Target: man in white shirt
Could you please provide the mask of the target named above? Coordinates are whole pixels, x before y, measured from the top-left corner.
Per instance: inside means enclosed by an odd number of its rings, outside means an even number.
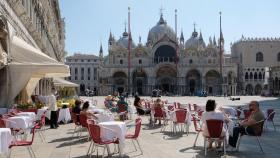
[[[49,110],[51,111],[50,126],[51,129],[58,128],[57,117],[57,102],[55,94],[56,92],[54,88],[52,89],[52,93],[49,97]]]

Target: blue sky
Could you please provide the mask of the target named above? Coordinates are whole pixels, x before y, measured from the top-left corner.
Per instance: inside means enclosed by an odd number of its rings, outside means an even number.
[[[182,29],[186,40],[189,38],[193,30],[193,22],[197,24],[196,29],[202,31],[203,37],[207,44],[209,40],[209,36],[219,35],[219,11],[222,11],[222,27],[225,40],[225,47],[226,51],[230,51],[230,43],[240,39],[242,34],[246,37],[280,37],[280,0],[188,0],[60,0],[60,7],[62,14],[66,21],[66,50],[69,55],[78,52],[93,54],[98,54],[100,44],[102,43],[105,55],[107,52],[107,46],[110,29],[117,39],[121,36],[124,31],[125,20],[127,22],[127,11],[128,5],[131,9],[131,27],[132,37],[135,43],[137,43],[140,35],[142,39],[142,43],[146,42],[148,31],[151,28],[158,22],[160,14],[160,8],[163,8],[163,15],[168,25],[174,28],[174,10],[178,9],[178,34]]]

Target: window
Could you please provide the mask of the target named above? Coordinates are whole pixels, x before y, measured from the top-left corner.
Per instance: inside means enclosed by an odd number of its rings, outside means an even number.
[[[75,76],[75,80],[77,80],[77,76]]]
[[[193,60],[191,58],[189,61],[189,64],[192,64],[193,62]]]
[[[248,80],[249,76],[247,71],[245,74],[245,80]]]
[[[259,80],[262,80],[262,74],[263,73],[259,72]]]
[[[257,72],[255,72],[254,75],[254,80],[257,80],[258,78]]]
[[[256,61],[258,62],[262,62],[263,60],[263,53],[262,52],[258,52],[256,55]]]
[[[88,59],[88,62],[90,62],[90,59]]]
[[[120,63],[121,64],[123,64],[123,60],[121,58]]]
[[[98,60],[94,59],[94,63],[95,62]]]
[[[142,60],[140,58],[139,60],[139,64],[142,64]]]
[[[88,76],[88,80],[90,80],[90,76]]]
[[[75,68],[75,75],[78,74],[78,68]]]
[[[72,71],[72,70],[71,66],[69,69],[70,71],[70,75]]]
[[[250,72],[250,79],[253,79],[253,74],[254,73]]]
[[[84,68],[81,68],[81,80],[84,80]]]
[[[277,55],[277,60],[279,63],[280,59],[280,51]]]
[[[84,62],[83,58],[81,61],[82,62]]]
[[[90,75],[91,71],[90,67],[89,69],[88,67],[88,75]]]

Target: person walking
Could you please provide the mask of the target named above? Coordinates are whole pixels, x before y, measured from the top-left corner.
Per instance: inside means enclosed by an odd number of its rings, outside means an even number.
[[[49,102],[49,110],[51,111],[50,126],[51,129],[55,129],[58,128],[57,117],[57,102],[56,97],[55,95],[56,91],[53,87],[52,89],[52,94],[50,95]]]

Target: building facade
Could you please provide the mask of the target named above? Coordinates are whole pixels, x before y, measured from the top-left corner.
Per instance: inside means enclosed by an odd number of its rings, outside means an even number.
[[[99,76],[100,60],[98,56],[87,54],[76,53],[74,55],[66,57],[66,64],[69,65],[70,71],[71,76],[68,77],[68,80],[75,83],[80,85],[79,92],[77,93],[81,94],[85,94],[86,89],[94,91],[98,96],[99,78],[98,80]],[[101,46],[100,52],[104,53],[103,52],[102,47]]]
[[[254,95],[259,95],[267,91],[272,91],[269,89],[269,78],[271,77],[277,80],[276,73],[270,73],[270,71],[277,72],[277,67],[280,63],[280,38],[246,38],[242,37],[240,40],[233,43],[231,47],[232,57],[233,62],[237,63],[238,67],[238,81],[239,89],[241,94]]]
[[[10,104],[10,100],[15,98],[14,94],[19,96],[25,88],[29,93],[46,95],[50,93],[52,82],[52,77],[55,77],[55,73],[60,73],[60,77],[67,75],[67,67],[63,64],[65,55],[65,26],[64,19],[61,18],[58,0],[0,0],[0,37],[1,41],[0,52],[0,77],[1,75],[0,85],[1,89],[7,89],[8,86],[15,86],[10,83],[14,79],[10,76],[16,75],[10,71],[13,69],[17,69],[16,73],[18,73],[18,79],[23,83],[18,83],[18,87],[10,88],[12,92],[6,92],[10,90],[5,90],[0,92],[1,98],[5,94],[12,93],[11,99],[3,100],[0,101],[0,105],[8,101]],[[19,70],[20,64],[22,65],[22,69],[29,66],[28,70]],[[52,66],[55,70],[49,70]],[[31,86],[31,82],[37,84]],[[60,67],[62,72],[58,72]],[[32,87],[24,87],[28,85]],[[42,60],[40,65],[39,60]]]
[[[147,42],[143,44],[140,37],[137,45],[131,38],[131,54],[130,52],[131,67],[129,71],[128,66],[128,50],[129,36],[126,28],[121,38],[116,39],[111,32],[108,42],[108,55],[101,59],[102,64],[99,76],[100,79],[99,94],[104,95],[110,94],[116,91],[121,92],[133,92],[142,95],[150,95],[154,89],[160,89],[164,94],[171,95],[195,95],[205,90],[210,95],[222,95],[220,94],[236,95],[236,90],[237,66],[232,62],[231,55],[222,54],[222,75],[220,72],[220,46],[223,52],[224,42],[223,35],[220,41],[210,37],[207,45],[205,42],[201,32],[199,33],[194,29],[189,38],[185,42],[183,32],[178,39],[174,31],[166,22],[161,14],[160,18],[156,25],[149,30]]]

